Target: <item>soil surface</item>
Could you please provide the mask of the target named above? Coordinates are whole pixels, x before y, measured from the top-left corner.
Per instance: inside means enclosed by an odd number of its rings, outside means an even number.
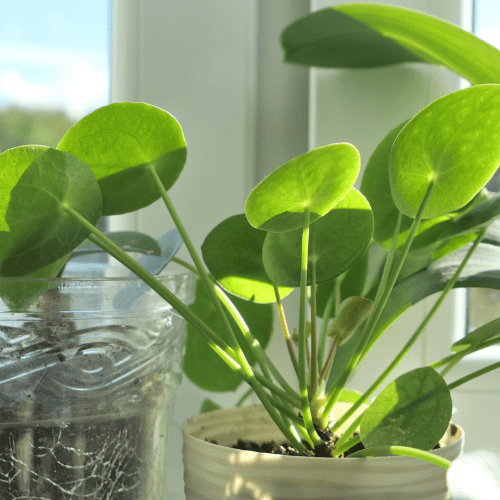
[[[299,452],[288,442],[278,443],[274,441],[265,442],[260,444],[252,441],[239,439],[236,444],[231,447],[235,449],[265,453],[293,456],[310,456]],[[304,446],[309,450],[314,452],[315,457],[332,458],[332,452],[339,437],[334,435],[329,430],[325,431],[317,430],[318,434],[324,441],[322,444],[317,446],[313,449],[308,443],[303,441]],[[357,451],[365,449],[361,442],[341,455],[341,457],[346,457]],[[219,444],[214,440],[206,440],[212,443]]]
[[[231,447],[237,449],[271,454],[275,454],[293,456],[310,456],[299,452],[288,442],[277,443],[274,441],[265,442],[260,444],[252,441],[239,439],[236,444]],[[308,449],[314,452],[314,457],[332,458],[331,454],[339,437],[332,434],[330,430],[324,431],[316,430],[324,442],[313,450],[309,444],[303,441],[304,446]],[[358,451],[365,449],[363,444],[359,443],[342,454],[339,458],[344,458]],[[450,432],[454,435],[458,430],[453,424]],[[216,440],[207,439],[210,443],[218,444]],[[439,442],[433,449],[435,450],[440,448]]]

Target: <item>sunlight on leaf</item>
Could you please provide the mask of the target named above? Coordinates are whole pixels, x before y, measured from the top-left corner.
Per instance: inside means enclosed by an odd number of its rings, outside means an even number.
[[[364,253],[371,240],[373,229],[373,217],[369,204],[362,194],[353,187],[348,194],[329,212],[310,226],[310,237],[309,260],[316,263],[316,278],[318,283],[330,280],[340,275],[350,268]],[[300,286],[302,229],[280,233],[269,232],[265,238],[263,250],[263,262],[267,273],[274,282],[282,286]]]
[[[58,260],[69,253],[87,237],[89,231],[66,212],[65,207],[70,207],[94,225],[98,222],[101,214],[101,197],[97,182],[92,172],[86,164],[72,155],[49,148],[44,153],[37,157],[25,171],[12,191],[6,215],[6,220],[11,230],[8,245],[3,257],[1,271],[2,275],[11,276],[29,274]]]
[[[203,389],[217,392],[234,391],[242,382],[242,378],[236,373],[212,350],[201,336],[188,324],[188,335],[184,365],[184,372],[191,381]],[[273,309],[271,304],[258,304],[232,296],[230,298],[245,320],[253,335],[265,349],[271,337],[273,328]],[[223,329],[215,310],[201,281],[198,280],[196,290],[196,298],[194,303],[189,306],[203,321],[217,333],[221,334]],[[251,364],[255,362],[253,356],[249,350],[243,337],[231,319],[231,323],[236,334],[239,343],[242,347],[245,355]]]
[[[0,231],[9,231],[9,226],[5,218],[10,198],[11,189],[16,185],[24,171],[32,164],[35,159],[39,157],[47,151],[49,147],[41,146],[22,146],[7,150],[0,155]]]
[[[167,191],[175,182],[183,169],[186,158],[186,144],[182,130],[176,119],[167,112],[149,104],[128,102],[111,104],[98,109],[82,119],[67,132],[58,145],[59,150],[69,152],[86,162],[90,166],[99,182],[103,198],[103,215],[121,214],[143,208],[158,199],[160,195],[148,169],[155,168]]]
[[[430,104],[409,121],[396,138],[391,151],[389,166],[391,190],[396,205],[401,212],[410,217],[415,217],[431,183],[436,184],[423,215],[424,218],[434,218],[456,211],[471,201],[495,173],[500,162],[500,85],[479,85],[460,90],[447,95]]]
[[[262,260],[263,245],[267,232],[256,229],[249,224],[244,214],[239,214],[228,218],[215,227],[206,238],[202,246],[202,253],[205,262],[210,271],[222,286],[231,293],[240,297],[260,303],[268,303],[277,302],[273,283],[266,272]],[[289,287],[280,287],[279,291],[282,298],[288,295],[294,289]]]
[[[357,177],[360,166],[360,156],[356,148],[350,144],[340,143],[317,148],[288,162],[280,167],[259,183],[250,194],[246,203],[246,214],[251,225],[262,230],[277,232],[291,231],[303,226],[305,212],[310,211],[310,221],[313,222],[327,213],[349,192]]]

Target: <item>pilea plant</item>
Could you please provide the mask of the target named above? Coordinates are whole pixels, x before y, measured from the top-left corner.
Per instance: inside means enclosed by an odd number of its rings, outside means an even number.
[[[452,412],[451,390],[474,377],[498,367],[498,363],[449,384],[442,376],[466,355],[500,341],[499,319],[477,330],[453,345],[450,356],[396,378],[373,401],[369,401],[413,344],[453,286],[500,288],[500,251],[495,219],[499,212],[500,197],[484,189],[500,162],[500,75],[500,54],[494,48],[445,22],[410,11],[379,6],[355,5],[320,11],[297,21],[283,32],[283,43],[288,61],[321,66],[365,65],[417,61],[445,64],[478,85],[442,97],[387,134],[368,162],[359,191],[353,187],[360,170],[360,155],[353,145],[342,143],[317,148],[282,165],[253,189],[247,200],[244,214],[230,216],[209,233],[202,247],[203,263],[168,195],[186,162],[186,142],[179,123],[167,112],[143,103],[115,103],[92,112],[69,130],[55,149],[42,146],[21,146],[0,154],[0,213],[0,296],[15,309],[38,295],[48,283],[11,278],[58,276],[74,250],[91,251],[97,246],[121,262],[161,296],[186,319],[191,329],[186,362],[188,376],[210,389],[231,390],[242,380],[249,384],[285,436],[298,451],[310,456],[323,441],[319,429],[335,431],[364,404],[369,406],[330,451],[336,457],[360,441],[366,449],[360,455],[412,454],[447,467],[447,462],[429,453],[448,428]],[[346,388],[352,373],[395,318],[422,298],[439,291],[439,299],[394,360],[373,377],[373,384],[362,394]],[[162,197],[176,229],[156,244],[144,236],[108,236],[95,228],[100,217],[137,210]],[[181,237],[193,262],[173,258],[200,276],[196,302],[188,307],[153,277],[178,248]],[[285,340],[298,380],[293,388],[264,350],[269,336],[272,303],[276,303]],[[289,332],[281,301],[297,288],[300,296],[298,334]],[[354,403],[342,419],[335,420],[332,410],[337,400]],[[123,246],[164,257],[143,256],[137,261],[124,251]]]

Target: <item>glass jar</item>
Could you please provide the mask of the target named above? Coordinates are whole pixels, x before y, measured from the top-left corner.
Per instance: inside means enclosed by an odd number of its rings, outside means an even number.
[[[0,499],[5,500],[35,499],[57,500],[166,500],[165,474],[168,430],[174,404],[176,389],[181,379],[186,333],[185,321],[161,298],[136,278],[90,278],[24,279],[0,279],[0,338]],[[185,273],[158,277],[160,281],[187,304],[193,299],[194,275]],[[30,299],[20,300],[17,291],[24,287],[34,290]]]

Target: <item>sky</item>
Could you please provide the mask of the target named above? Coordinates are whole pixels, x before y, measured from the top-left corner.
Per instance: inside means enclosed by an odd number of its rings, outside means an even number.
[[[500,0],[475,0],[475,28],[476,35],[498,48],[500,48]]]
[[[109,101],[109,65],[110,13],[109,0],[0,0],[0,109],[14,105],[38,108],[64,109],[72,119],[76,119]]]

